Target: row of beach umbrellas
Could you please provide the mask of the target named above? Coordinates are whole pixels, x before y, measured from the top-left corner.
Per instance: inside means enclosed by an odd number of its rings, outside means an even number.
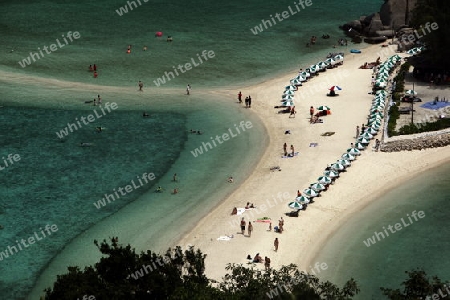
[[[298,87],[303,85],[303,82],[306,82],[307,80],[321,71],[325,71],[328,68],[338,65],[342,64],[344,60],[344,56],[340,54],[336,55],[323,61],[320,61],[317,63],[308,67],[308,68],[301,72],[295,77],[290,80],[290,85],[286,86],[282,96],[282,106],[289,107],[294,105],[294,94]],[[334,86],[329,90],[334,89],[340,90],[341,88],[337,86]]]
[[[387,59],[386,61],[379,65],[376,76],[375,80],[374,87],[379,89],[383,89],[387,87],[388,79],[394,67],[400,63],[401,59],[401,57],[397,54],[396,54]]]
[[[364,131],[357,138],[356,142],[352,147],[347,149],[345,153],[335,162],[328,165],[322,176],[318,177],[316,182],[311,184],[308,188],[304,190],[301,196],[296,197],[295,201],[289,203],[288,206],[293,209],[301,209],[306,205],[310,203],[314,197],[318,197],[320,193],[327,190],[328,185],[332,184],[340,175],[340,173],[345,171],[356,159],[369,144],[371,139],[377,134],[380,128],[388,94],[385,89],[380,89],[375,94],[370,110],[370,114],[368,119],[367,126]],[[385,67],[383,68],[390,72],[391,70],[396,64],[398,60],[394,55],[384,63]],[[383,72],[383,70],[378,70],[378,72]],[[386,62],[391,62],[387,64]]]

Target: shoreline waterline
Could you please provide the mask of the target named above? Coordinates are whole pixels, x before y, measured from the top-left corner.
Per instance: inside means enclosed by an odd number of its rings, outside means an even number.
[[[450,161],[448,157],[440,162],[436,161],[412,176],[403,176],[398,185],[386,191],[359,211],[345,222],[340,222],[339,226],[320,247],[313,260],[325,260],[330,266],[330,272],[323,274],[322,280],[330,280],[338,285],[352,277],[360,284],[361,292],[355,299],[378,299],[382,297],[379,287],[396,288],[407,278],[404,272],[419,268],[424,270],[428,276],[437,276],[445,281],[450,276],[448,265],[444,257],[448,256],[448,243],[445,239],[441,239],[442,229],[448,223],[445,214],[448,209],[446,201],[449,194],[448,179],[437,181],[436,179],[446,175],[450,169]],[[419,225],[408,224],[408,228],[403,228],[400,232],[379,241],[369,247],[365,242],[384,225],[395,222],[401,223],[400,219],[412,211],[422,211],[422,218]],[[334,249],[340,249],[341,255],[336,255]],[[429,255],[438,250],[439,254]],[[433,153],[430,155],[438,155],[441,153]],[[371,277],[366,276],[370,273]]]

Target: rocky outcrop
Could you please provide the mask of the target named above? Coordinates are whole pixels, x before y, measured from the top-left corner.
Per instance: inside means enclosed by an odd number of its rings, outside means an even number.
[[[384,25],[392,27],[395,30],[397,30],[403,26],[407,26],[411,19],[411,11],[415,6],[418,0],[391,0],[385,2],[380,9],[380,18]]]
[[[432,148],[443,147],[450,145],[450,130],[442,130],[444,131],[415,135],[417,137],[411,138],[406,138],[396,137],[396,139],[390,139],[382,145],[380,150],[383,152],[397,152],[402,151],[423,150],[428,148]]]
[[[353,36],[378,37],[392,37],[395,31],[407,25],[411,18],[411,12],[418,0],[386,0],[384,4],[380,7],[380,12],[374,13],[368,16],[362,16],[357,20],[350,21],[342,26],[341,27],[348,35]]]

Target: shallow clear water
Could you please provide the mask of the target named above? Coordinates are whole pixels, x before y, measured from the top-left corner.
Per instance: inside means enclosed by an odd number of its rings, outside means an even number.
[[[450,179],[448,175],[450,171],[450,164],[422,173],[379,198],[372,204],[360,212],[336,232],[321,251],[316,260],[328,263],[329,269],[321,275],[325,278],[341,284],[353,276],[361,287],[361,293],[354,299],[383,299],[379,287],[400,288],[400,283],[407,278],[404,272],[419,268],[424,269],[429,276],[437,275],[444,281],[450,279],[450,262],[447,258],[450,254],[450,241],[446,238],[448,234],[448,222],[447,212],[450,208]],[[388,231],[389,237],[385,234],[384,239],[380,234],[375,243],[368,248],[364,242],[373,237],[375,232],[384,232],[385,227]],[[389,225],[395,226],[399,222],[402,229],[393,233],[387,229]],[[423,211],[424,217],[415,219],[412,215],[413,211]]]

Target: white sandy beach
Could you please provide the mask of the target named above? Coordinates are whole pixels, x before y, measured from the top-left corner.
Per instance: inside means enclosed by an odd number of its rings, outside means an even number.
[[[395,52],[382,50],[379,45],[366,48],[361,55],[346,54],[344,65],[321,74],[307,83],[296,92],[296,118],[289,118],[289,114],[278,114],[274,106],[279,105],[283,89],[296,74],[292,73],[257,85],[220,91],[232,97],[241,89],[244,96],[252,94],[252,109],[266,126],[270,139],[266,152],[253,174],[248,178],[240,178],[238,173],[234,175],[241,187],[198,224],[196,228],[177,243],[182,246],[193,245],[206,253],[206,275],[219,281],[226,272],[225,268],[228,263],[248,263],[247,254],[253,256],[257,253],[271,258],[273,267],[295,263],[303,270],[308,271],[318,251],[327,240],[346,220],[369,204],[385,192],[418,173],[450,160],[449,147],[419,151],[393,153],[373,152],[372,143],[352,165],[328,190],[296,218],[284,216],[291,210],[286,204],[294,200],[297,190],[302,191],[321,176],[326,166],[340,158],[354,140],[356,126],[365,123],[373,96],[368,94],[371,90],[371,80],[372,70],[357,69],[365,62],[375,61],[380,54],[382,61]],[[315,107],[322,105],[330,105],[332,114],[323,118],[324,124],[309,124],[309,109],[311,105]],[[268,224],[253,222],[261,217],[270,217],[273,221],[273,226],[278,225],[278,221],[282,216],[285,220],[284,233],[268,232]],[[252,222],[254,230],[250,238],[240,234],[239,222],[242,217]],[[294,146],[299,155],[293,158],[281,158],[283,152],[282,147],[285,142]],[[247,202],[254,203],[257,209],[249,210],[239,216],[231,216],[232,207],[244,207]],[[329,86],[336,84],[343,88],[339,97],[330,98],[325,95]],[[324,86],[319,92],[314,89],[314,97],[298,97],[303,91],[309,95],[308,89],[315,85]],[[235,235],[228,241],[220,241],[216,238],[226,235]],[[275,238],[279,239],[279,250],[275,253],[273,243]],[[270,172],[269,167],[280,166],[282,171]],[[336,132],[331,136],[320,136],[327,131]],[[318,147],[309,147],[310,143],[318,143]],[[290,135],[283,134],[287,130],[292,130]],[[256,267],[263,269],[263,263]]]

